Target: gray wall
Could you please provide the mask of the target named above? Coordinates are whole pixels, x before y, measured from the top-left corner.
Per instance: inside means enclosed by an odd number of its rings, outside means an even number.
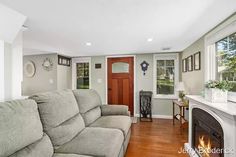
[[[72,87],[72,70],[71,66],[69,67],[70,66],[57,65],[57,88],[58,90],[67,89],[71,89]]]
[[[185,72],[183,73],[182,71],[182,81],[184,82],[187,94],[191,94],[200,95],[204,88],[204,38],[202,37],[190,46],[183,51],[182,55],[182,59],[186,58],[191,55],[199,51],[201,52],[201,70],[195,71]]]
[[[135,64],[136,70],[136,90],[135,92],[136,104],[134,104],[136,108],[136,114],[140,113],[139,112],[139,108],[138,106],[139,102],[139,98],[138,98],[140,90],[144,90],[153,91],[153,54],[140,54],[136,55],[136,66]],[[104,104],[106,101],[106,82],[105,76],[106,78],[106,72],[105,67],[106,57],[104,56],[92,56],[91,59],[91,88],[97,90],[101,97]],[[154,98],[153,101],[153,115],[164,115],[171,116],[172,114],[172,100],[168,99],[158,99]],[[148,70],[146,71],[146,75],[143,75],[140,64],[144,61],[144,60],[148,62],[149,64]],[[101,63],[103,68],[99,69],[95,69],[95,63]]]
[[[106,91],[105,80],[106,82],[105,75],[106,77],[105,68],[105,57],[103,56],[99,56],[95,57],[92,57],[91,60],[91,88],[97,90],[100,95],[102,99],[103,104],[107,103],[106,102],[106,94],[104,93],[106,93],[105,89]],[[102,64],[102,68],[100,69],[95,69],[95,64],[98,63]]]
[[[41,92],[51,91],[55,90],[70,89],[72,88],[72,70],[70,65],[70,67],[61,65],[58,65],[58,55],[56,54],[43,54],[41,55],[28,55],[23,57],[23,65],[28,61],[33,61],[35,65],[36,69],[36,71],[35,75],[31,78],[29,78],[24,75],[23,76],[23,82],[22,87],[23,95],[27,95],[26,96]],[[46,58],[48,58],[53,62],[53,66],[52,70],[48,71],[44,70],[42,66],[43,62]]]
[[[35,65],[36,69],[36,71],[35,75],[31,78],[26,77],[23,73],[23,86],[22,84],[23,95],[29,95],[34,94],[40,92],[50,91],[58,89],[57,88],[57,54],[46,54],[44,55],[34,55],[24,56],[23,59],[23,65],[28,61],[33,61]],[[42,68],[43,61],[47,58],[51,59],[53,63],[53,67],[51,71],[47,71]],[[50,80],[54,82],[53,83],[51,82],[50,81]]]

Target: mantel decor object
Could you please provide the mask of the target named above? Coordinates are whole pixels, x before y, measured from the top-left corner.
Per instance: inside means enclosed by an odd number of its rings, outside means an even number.
[[[53,61],[52,63],[51,59],[47,58],[43,61],[42,67],[43,65],[43,69],[47,71],[51,71],[53,67]]]
[[[207,82],[205,86],[206,87],[205,90],[205,99],[213,103],[226,103],[227,101],[227,95],[229,90],[232,89],[233,86],[232,85],[230,82],[226,81],[211,80]]]
[[[140,64],[141,66],[141,68],[143,72],[143,75],[145,75],[149,65],[150,64],[145,61],[144,61]]]

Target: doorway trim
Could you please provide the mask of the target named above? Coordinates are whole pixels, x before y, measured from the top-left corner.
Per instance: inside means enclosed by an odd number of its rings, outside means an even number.
[[[133,69],[134,71],[134,78],[133,82],[134,84],[133,99],[134,99],[133,102],[133,111],[134,115],[133,115],[135,118],[136,114],[136,55],[115,55],[113,56],[106,56],[105,59],[105,100],[107,105],[108,103],[108,78],[107,80],[108,75],[107,70],[108,70],[107,65],[108,58],[118,58],[129,57],[133,57],[134,59]]]

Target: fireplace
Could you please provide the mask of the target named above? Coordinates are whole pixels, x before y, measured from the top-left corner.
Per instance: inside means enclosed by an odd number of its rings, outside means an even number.
[[[193,130],[192,139],[192,148],[194,148],[199,155],[203,157],[224,157],[224,152],[223,154],[224,146],[224,139],[223,130],[219,122],[211,115],[205,111],[201,109],[195,107],[192,111],[192,132]]]
[[[190,157],[236,157],[236,133],[235,135],[236,129],[236,103],[231,102],[223,103],[213,103],[209,102],[202,97],[193,95],[188,95],[187,97],[189,100],[189,132],[188,143],[185,143],[184,147],[186,151]]]

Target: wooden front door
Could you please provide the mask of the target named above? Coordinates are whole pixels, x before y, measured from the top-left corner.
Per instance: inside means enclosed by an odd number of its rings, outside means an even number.
[[[130,113],[131,111],[131,115],[133,115],[134,101],[133,103],[134,97],[134,68],[133,70],[134,64],[134,58],[132,57],[122,57],[120,58],[108,58],[108,103],[112,105],[113,104],[127,105],[129,108]]]

